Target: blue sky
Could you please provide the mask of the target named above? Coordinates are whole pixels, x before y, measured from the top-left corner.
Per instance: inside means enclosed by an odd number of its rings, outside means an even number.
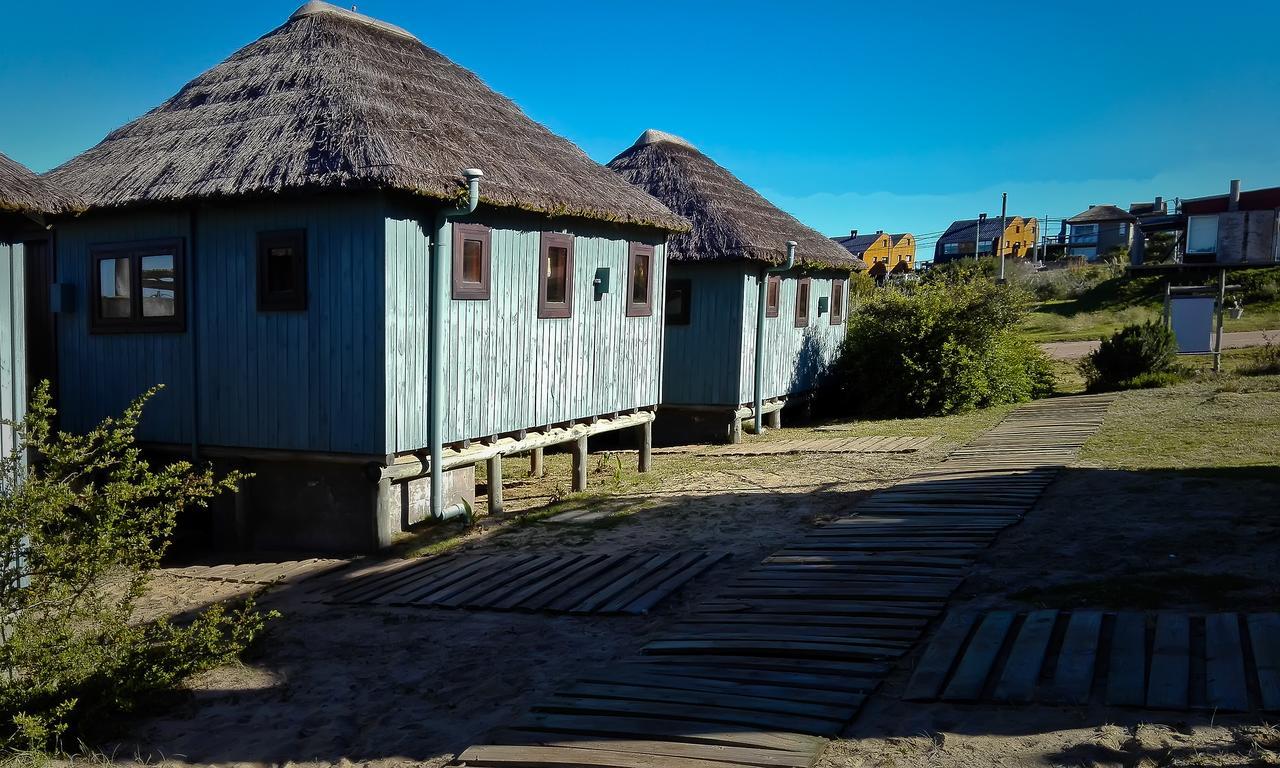
[[[1230,178],[1242,178],[1245,188],[1280,185],[1280,58],[1274,51],[1280,3],[1242,0],[1223,13],[1201,3],[1123,3],[758,2],[665,2],[454,3],[364,0],[358,10],[405,27],[521,105],[526,112],[604,163],[650,126],[681,134],[777,204],[826,234],[882,229],[927,234],[983,210],[998,215],[1000,191],[1009,191],[1011,213],[1069,217],[1090,204],[1220,194]],[[0,124],[0,151],[44,171],[96,143],[106,132],[158,104],[199,73],[284,21],[300,1],[92,2],[0,0],[6,25],[25,34],[6,36],[0,76],[11,112]]]

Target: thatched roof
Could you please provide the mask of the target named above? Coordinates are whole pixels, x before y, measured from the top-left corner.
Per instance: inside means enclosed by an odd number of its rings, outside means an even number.
[[[646,190],[669,208],[692,222],[693,230],[669,239],[669,258],[686,261],[746,260],[779,263],[785,261],[787,240],[797,240],[797,259],[801,264],[859,269],[865,266],[840,246],[773,205],[727,170],[711,160],[683,139],[663,132],[650,130],[643,133],[633,146],[612,160],[608,166],[628,181]]]
[[[527,117],[516,105],[400,28],[315,0],[301,7],[282,25],[184,86],[175,96],[141,117],[109,134],[101,143],[50,173],[50,178],[80,193],[93,208],[328,189],[392,189],[439,199],[456,199],[465,192],[460,169],[474,167],[482,169],[481,203],[542,213],[654,226],[679,232],[688,225],[648,196],[623,183],[574,145]]]
[[[53,183],[39,176],[0,152],[0,212],[22,215],[56,214],[77,210],[80,206],[74,197],[63,192]]]

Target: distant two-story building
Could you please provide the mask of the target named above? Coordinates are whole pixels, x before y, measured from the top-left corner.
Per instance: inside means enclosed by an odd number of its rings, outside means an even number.
[[[889,268],[891,272],[908,272],[914,270],[916,259],[916,238],[910,233],[891,234],[892,242],[891,255]]]
[[[1086,210],[1066,220],[1069,230],[1066,255],[1095,261],[1120,250],[1131,251],[1142,237],[1136,237],[1138,217],[1114,205],[1102,205],[1092,204]]]
[[[849,237],[836,237],[832,239],[865,264],[871,276],[879,277],[889,273],[910,271],[915,267],[916,245],[914,236],[908,233],[891,234],[878,229],[875,233],[860,234],[856,229],[851,231]]]
[[[1038,221],[1034,218],[1026,218],[1014,215],[1005,217],[1005,228],[1001,230],[999,217],[991,218],[958,220],[952,223],[935,244],[934,263],[941,264],[963,258],[974,258],[975,254],[983,257],[999,255],[995,245],[998,241],[1004,244],[1001,249],[1006,257],[1019,258],[1030,254],[1038,238]]]

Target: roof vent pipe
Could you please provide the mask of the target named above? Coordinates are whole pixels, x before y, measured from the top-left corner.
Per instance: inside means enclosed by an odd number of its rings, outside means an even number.
[[[798,242],[789,239],[786,243],[786,260],[782,265],[766,268],[761,274],[758,287],[757,306],[757,320],[754,367],[754,432],[758,435],[763,433],[762,405],[764,344],[767,289],[770,275],[785,272],[793,268],[795,264],[795,253]]]
[[[1240,179],[1235,179],[1230,181],[1230,188],[1228,206],[1228,211],[1236,211],[1239,209],[1240,193]]]
[[[858,229],[854,229],[850,230],[850,237],[857,237],[858,233]]]
[[[430,441],[430,511],[433,518],[444,519],[464,513],[465,509],[459,504],[445,509],[443,495],[443,404],[444,366],[442,337],[445,320],[445,309],[449,302],[448,283],[443,277],[449,261],[449,254],[445,241],[450,220],[470,215],[477,208],[479,200],[479,183],[484,174],[479,169],[469,168],[461,172],[467,183],[467,199],[456,208],[444,208],[437,213],[434,224],[432,256],[429,273],[430,287],[428,339],[428,406]]]

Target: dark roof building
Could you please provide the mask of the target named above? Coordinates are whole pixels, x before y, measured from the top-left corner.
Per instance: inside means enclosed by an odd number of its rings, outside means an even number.
[[[1280,238],[1276,237],[1280,215],[1280,187],[1241,191],[1239,180],[1231,180],[1228,194],[1182,200],[1181,213],[1185,216],[1186,228],[1184,259],[1185,263],[1246,264],[1280,264]]]
[[[1090,205],[1088,209],[1066,220],[1067,225],[1098,223],[1121,222],[1137,222],[1137,216],[1114,205]]]
[[[993,242],[1002,240],[1007,256],[1027,256],[1036,242],[1038,233],[1038,221],[1034,218],[1025,218],[1015,215],[1007,215],[1002,238],[999,216],[982,219],[966,219],[953,222],[935,244],[934,263],[941,264],[961,257],[974,258],[976,245],[978,254],[993,254]]]
[[[885,237],[883,231],[865,234],[859,234],[858,230],[852,230],[848,237],[836,237],[832,239],[847,251],[859,259],[863,259],[867,251],[873,247]]]

